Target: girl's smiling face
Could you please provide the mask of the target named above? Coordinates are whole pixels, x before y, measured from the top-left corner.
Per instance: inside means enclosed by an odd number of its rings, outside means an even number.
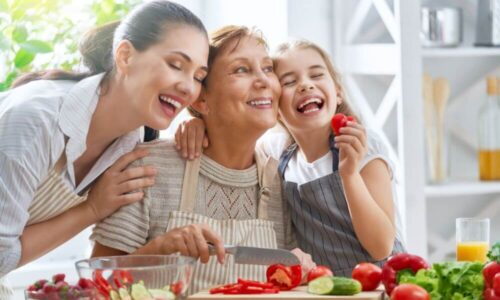
[[[329,127],[330,121],[341,101],[339,97],[335,82],[331,76],[323,58],[318,52],[310,48],[294,48],[286,51],[277,58],[275,71],[279,79],[282,89],[279,108],[280,115],[287,128],[293,133],[293,132]]]

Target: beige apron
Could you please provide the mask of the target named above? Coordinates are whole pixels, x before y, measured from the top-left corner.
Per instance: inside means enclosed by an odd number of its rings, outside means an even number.
[[[45,221],[54,217],[86,200],[86,193],[83,197],[78,195],[64,183],[61,175],[66,166],[66,156],[64,150],[63,153],[47,176],[45,180],[43,180],[37,189],[33,200],[28,209],[28,212],[30,216],[26,226]],[[10,299],[13,295],[13,291],[12,290],[4,279],[0,278],[0,300]]]
[[[171,211],[167,231],[192,224],[201,223],[209,225],[211,229],[221,236],[224,244],[270,248],[277,248],[276,235],[274,228],[274,222],[267,220],[267,206],[269,194],[266,189],[268,178],[265,167],[259,174],[259,184],[261,188],[260,198],[258,202],[257,219],[247,220],[217,220],[201,215],[193,213],[195,205],[200,165],[200,158],[193,161],[188,161],[186,165],[179,211]],[[239,277],[247,279],[260,280],[265,280],[266,266],[236,264],[232,255],[226,255],[224,265],[218,264],[216,256],[211,256],[207,265],[197,262],[194,269],[191,285],[188,290],[188,294],[192,294],[215,285],[227,283],[236,282]]]

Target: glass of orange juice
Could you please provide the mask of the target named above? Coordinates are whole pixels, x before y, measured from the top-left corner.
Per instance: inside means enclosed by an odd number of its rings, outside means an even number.
[[[457,261],[468,261],[487,262],[487,253],[489,248],[490,220],[487,218],[456,218],[456,251]]]

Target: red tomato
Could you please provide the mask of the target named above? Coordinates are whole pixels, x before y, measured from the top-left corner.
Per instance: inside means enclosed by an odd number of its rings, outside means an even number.
[[[176,281],[178,282],[175,282],[170,285],[170,289],[173,294],[178,295],[182,292],[183,288],[183,283],[180,281]]]
[[[358,280],[362,285],[362,291],[371,291],[376,289],[380,284],[382,276],[382,269],[376,265],[371,263],[360,263],[354,268],[352,274],[352,278]]]
[[[321,266],[317,266],[310,270],[307,275],[307,283],[319,277],[326,276],[333,276],[333,272],[328,267],[319,265]]]
[[[417,285],[413,284],[401,284],[396,287],[392,292],[391,296],[391,300],[430,300],[430,296],[429,295],[425,289]]]
[[[331,121],[331,126],[333,131],[336,136],[340,135],[340,128],[344,127],[348,121],[346,116],[345,115],[341,113],[338,113],[334,115]]]

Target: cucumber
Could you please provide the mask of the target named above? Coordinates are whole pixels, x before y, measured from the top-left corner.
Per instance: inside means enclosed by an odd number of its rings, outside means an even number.
[[[328,295],[333,291],[334,287],[334,283],[331,276],[324,276],[315,279],[308,283],[308,293],[319,295]]]
[[[166,291],[162,289],[149,289],[149,293],[152,295],[155,300],[174,300],[176,296],[171,292],[170,291]]]
[[[362,289],[361,283],[358,281],[350,278],[342,277],[331,277],[332,280],[334,284],[334,286],[333,290],[331,294],[334,295],[354,295],[360,293]]]
[[[325,277],[320,277],[312,281],[308,284],[308,292],[312,294],[323,295],[354,295],[360,293],[362,289],[360,282],[351,278],[339,277],[323,276]]]
[[[111,290],[110,293],[110,299],[113,300],[121,300],[121,298],[118,293],[114,290]]]
[[[131,286],[131,290],[130,294],[133,300],[153,300],[153,298],[151,294],[149,293],[148,289],[144,286],[143,282],[139,282],[139,283],[134,284]]]

